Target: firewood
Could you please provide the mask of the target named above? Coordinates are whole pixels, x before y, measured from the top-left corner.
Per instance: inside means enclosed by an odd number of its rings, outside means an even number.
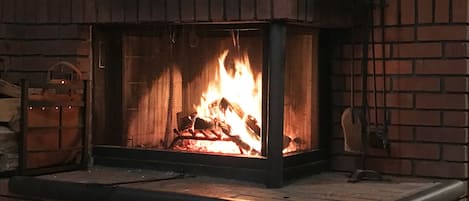
[[[206,129],[210,129],[214,127],[214,123],[210,121],[197,117],[196,116],[194,123],[194,129],[198,129],[201,130]]]
[[[178,131],[182,131],[187,129],[191,129],[193,127],[194,121],[193,122],[194,116],[191,115],[185,116],[184,117],[182,112],[179,112],[176,114],[177,118]]]
[[[219,105],[220,109],[221,110],[225,112],[228,109],[230,109],[236,113],[240,118],[244,119],[247,128],[252,137],[259,140],[261,136],[261,130],[259,126],[257,125],[258,121],[253,116],[249,115],[245,116],[245,113],[241,107],[235,103],[232,103],[225,98],[221,98]]]
[[[292,140],[289,136],[285,135],[284,134],[283,141],[283,147],[284,149],[288,147],[290,144]]]
[[[21,88],[18,86],[10,83],[5,80],[1,79],[0,80],[0,94],[8,97],[19,98],[21,95]]]

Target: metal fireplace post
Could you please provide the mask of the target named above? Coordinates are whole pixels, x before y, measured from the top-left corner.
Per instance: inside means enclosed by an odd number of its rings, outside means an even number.
[[[285,71],[286,25],[284,22],[278,21],[270,23],[269,32],[269,36],[268,40],[269,44],[268,52],[268,104],[267,108],[268,112],[267,140],[268,142],[267,149],[266,186],[268,187],[277,188],[282,186],[284,180],[283,176],[284,172],[283,155],[282,151],[283,147],[284,108],[284,99]]]

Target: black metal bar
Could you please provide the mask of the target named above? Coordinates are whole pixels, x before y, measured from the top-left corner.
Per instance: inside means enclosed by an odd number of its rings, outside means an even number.
[[[63,130],[62,132],[63,119],[62,121],[63,117],[63,106],[60,106],[59,109],[59,125],[58,132],[59,130],[58,135],[58,149],[61,150],[62,148],[62,134]]]
[[[267,96],[268,92],[267,93],[268,83],[269,79],[268,78],[269,59],[269,55],[268,51],[270,46],[268,38],[269,38],[269,32],[265,30],[268,29],[264,27],[262,35],[263,40],[262,59],[262,114],[262,132],[261,141],[262,145],[261,150],[261,155],[266,157],[267,153],[267,142],[268,144],[267,135],[267,123],[266,119],[267,119],[268,110],[267,106],[268,100]]]
[[[91,85],[91,81],[89,80],[85,80],[84,88],[83,92],[85,96],[85,106],[84,111],[81,112],[84,113],[83,117],[85,124],[85,128],[83,133],[82,144],[83,148],[82,159],[82,168],[87,168],[92,165],[91,164],[91,160],[92,154],[90,146],[91,142],[92,118],[91,119],[92,112]]]
[[[21,113],[20,122],[21,132],[19,136],[18,134],[18,150],[19,164],[18,171],[19,169],[19,174],[24,174],[25,171],[27,167],[27,140],[28,118],[28,111],[29,107],[28,102],[29,95],[28,92],[29,84],[27,80],[23,79],[21,81]]]
[[[150,149],[144,149],[128,148],[112,146],[93,146],[93,157],[110,158],[121,158],[130,162],[139,160],[142,161],[155,161],[172,163],[177,164],[190,164],[199,165],[222,166],[233,168],[246,169],[262,169],[264,165],[265,159],[252,157],[227,155],[228,154],[204,154],[187,152]]]
[[[266,187],[278,188],[283,185],[283,156],[282,152],[283,148],[283,131],[284,109],[284,100],[285,60],[286,36],[287,35],[285,22],[275,21],[271,23],[269,31],[269,37],[270,47],[268,52],[269,56],[269,64],[270,68],[268,70],[268,111],[267,128],[268,138],[266,176]]]

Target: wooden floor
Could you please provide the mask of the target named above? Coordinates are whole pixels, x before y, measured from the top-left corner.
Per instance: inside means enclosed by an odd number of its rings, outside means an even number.
[[[83,183],[95,183],[108,184],[144,180],[157,180],[152,182],[148,182],[125,184],[117,184],[120,186],[149,190],[167,191],[218,198],[224,198],[230,200],[277,201],[284,200],[301,201],[305,200],[312,201],[387,201],[398,200],[405,197],[438,185],[441,182],[422,179],[395,177],[388,177],[392,180],[388,182],[373,182],[347,183],[347,173],[328,172],[298,180],[291,184],[279,189],[267,189],[263,185],[247,182],[218,178],[199,176],[181,175],[171,172],[163,172],[135,169],[125,169],[105,167],[95,167],[88,171],[79,171],[41,176],[41,178],[63,181],[69,181]]]

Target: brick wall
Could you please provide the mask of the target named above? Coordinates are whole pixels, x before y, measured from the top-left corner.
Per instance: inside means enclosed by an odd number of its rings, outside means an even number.
[[[373,150],[367,167],[391,174],[467,179],[468,151],[468,94],[469,90],[468,49],[468,6],[466,0],[389,0],[389,5],[386,9],[385,53],[387,80],[387,101],[389,108],[389,138],[393,141],[390,154],[379,150]],[[207,5],[207,0],[188,1],[142,0],[138,1],[108,0],[0,0],[0,57],[4,59],[9,72],[0,74],[3,78],[16,82],[21,78],[46,79],[46,71],[49,66],[58,61],[65,60],[75,64],[86,74],[90,68],[90,49],[89,24],[100,23],[126,22],[130,23],[168,20],[173,21],[203,21],[261,19],[272,17],[277,14],[261,4],[272,4],[274,0],[257,0],[252,11],[246,5],[253,2],[243,0],[231,2],[220,0],[212,0],[209,7],[202,5]],[[349,75],[351,46],[346,44],[341,47],[333,68],[332,79],[334,110],[334,128],[331,153],[333,170],[353,170],[358,163],[358,156],[343,152],[343,137],[340,126],[340,114],[349,103],[350,87]],[[312,21],[319,18],[328,19],[330,15],[314,16],[309,10],[314,8],[306,0],[299,0],[290,5],[298,13],[292,14],[284,14],[303,21]],[[382,59],[380,31],[376,28],[377,56]],[[382,91],[382,77],[378,76],[378,89]],[[361,84],[357,78],[355,89],[361,89]],[[382,106],[382,96],[378,95],[378,106]],[[356,56],[361,56],[358,46],[354,51]],[[377,73],[383,72],[378,60]],[[355,60],[357,68],[355,72],[359,73],[359,60]],[[357,93],[355,98],[360,105],[360,94]],[[330,24],[341,22],[340,18],[330,22]],[[370,105],[374,104],[370,93],[369,98]],[[237,12],[230,13],[232,6]],[[368,85],[372,87],[371,77]],[[166,12],[174,8],[175,12]],[[382,113],[382,108],[377,112]]]
[[[90,66],[90,40],[88,26],[83,25],[61,24],[46,24],[42,25],[30,24],[13,24],[5,23],[0,25],[0,57],[3,58],[7,72],[5,73],[3,66],[1,75],[3,79],[16,83],[22,78],[45,81],[47,78],[47,69],[59,61],[68,61],[76,66],[84,73],[87,79]]]
[[[468,179],[468,125],[469,113],[468,95],[469,89],[468,36],[468,0],[388,0],[389,4],[385,11],[385,39],[384,37],[386,72],[388,117],[389,129],[389,137],[392,142],[390,153],[380,150],[370,150],[370,156],[367,164],[368,168],[390,174],[463,179]],[[343,152],[343,136],[340,124],[340,114],[350,103],[350,82],[351,52],[355,51],[357,57],[361,56],[360,48],[352,49],[348,39],[337,48],[337,58],[333,66],[332,80],[334,107],[334,129],[332,145],[332,169],[336,170],[351,171],[360,165],[358,156]],[[383,97],[380,93],[383,89],[382,64],[383,55],[381,49],[383,44],[380,29],[375,28],[377,66],[378,112],[381,123],[383,114]],[[360,62],[358,57],[355,61],[357,79],[354,88],[361,91],[360,76]],[[372,90],[373,84],[371,78],[371,65],[369,65],[368,87]],[[375,10],[375,25],[379,24],[379,10]],[[357,104],[361,104],[361,93],[356,93],[355,99]],[[373,96],[369,92],[368,99],[370,106],[374,106]],[[371,118],[375,111],[371,110]]]

